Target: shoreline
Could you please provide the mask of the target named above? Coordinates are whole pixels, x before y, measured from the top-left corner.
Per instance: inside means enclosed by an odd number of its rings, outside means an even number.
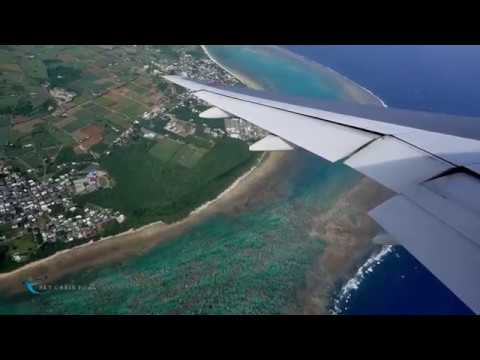
[[[252,79],[244,75],[239,73],[238,71],[236,72],[222,64],[209,52],[207,47],[204,45],[200,45],[203,50],[209,59],[215,63],[218,66],[228,73],[236,78],[245,85],[250,88],[256,90],[264,90],[263,86]]]
[[[340,77],[343,81],[341,84],[342,87],[346,88],[346,91],[352,99],[355,99],[357,103],[363,101],[362,96],[358,97],[358,88],[363,90],[384,107],[387,108],[388,106],[382,99],[367,88],[357,83],[351,79],[328,66],[310,59],[300,54],[294,52],[281,46],[271,45],[270,48],[277,51],[281,52],[291,57],[301,61],[309,66],[329,72],[334,78]]]
[[[3,287],[2,281],[8,282],[9,278],[14,278],[30,270],[34,273],[36,268],[44,266],[57,259],[72,254],[75,250],[79,250],[91,247],[96,244],[103,244],[106,242],[112,242],[119,238],[136,236],[140,237],[144,235],[149,236],[153,236],[156,232],[160,236],[162,231],[166,231],[180,227],[185,224],[190,220],[194,222],[196,218],[207,214],[212,207],[225,198],[228,198],[229,193],[234,192],[239,185],[249,177],[255,176],[257,172],[261,172],[260,168],[268,168],[272,166],[271,164],[278,162],[275,158],[264,153],[253,166],[241,175],[231,184],[213,199],[208,201],[194,209],[184,218],[173,223],[167,224],[160,220],[142,226],[138,228],[132,228],[123,232],[105,237],[102,237],[96,241],[91,241],[66,249],[57,252],[49,256],[26,264],[14,270],[0,274],[0,291]],[[228,69],[211,56],[211,55],[203,44],[202,48],[207,56],[225,71],[235,77],[246,86],[258,89],[263,89],[260,85],[252,80],[245,77]],[[61,276],[55,276],[56,280],[66,275],[64,272]],[[72,273],[75,271],[68,271],[67,273]],[[52,278],[47,276],[51,282]],[[18,281],[20,285],[22,281]]]
[[[288,154],[278,152],[274,154],[269,153],[245,174],[237,180],[235,186],[231,186],[218,197],[208,206],[203,208],[181,220],[171,224],[166,224],[157,222],[149,224],[135,230],[131,230],[96,241],[87,243],[68,249],[60,251],[50,256],[28,264],[10,272],[0,274],[0,293],[9,296],[15,295],[25,290],[21,282],[27,279],[44,279],[44,283],[51,283],[81,270],[89,269],[94,266],[111,264],[117,262],[126,260],[134,256],[142,255],[154,247],[183,234],[205,219],[220,213],[227,213],[238,206],[248,202],[255,198],[255,193],[271,175],[280,170]]]
[[[339,303],[350,298],[352,291],[356,290],[364,277],[368,273],[390,252],[389,248],[375,244],[371,241],[381,228],[373,219],[368,216],[368,211],[382,203],[392,196],[392,191],[378,184],[367,178],[363,177],[349,190],[342,194],[331,208],[313,217],[310,225],[314,234],[326,242],[325,251],[317,258],[312,267],[306,274],[306,287],[299,293],[302,300],[302,314],[340,314]]]

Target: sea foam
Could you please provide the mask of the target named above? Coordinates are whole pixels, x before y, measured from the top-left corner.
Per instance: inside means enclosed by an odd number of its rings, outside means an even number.
[[[350,300],[353,292],[357,290],[366,276],[374,271],[375,267],[382,263],[386,256],[393,251],[393,245],[386,245],[377,253],[373,255],[359,268],[354,276],[341,288],[339,292],[335,297],[331,311],[330,309],[331,314],[340,314],[348,309]]]

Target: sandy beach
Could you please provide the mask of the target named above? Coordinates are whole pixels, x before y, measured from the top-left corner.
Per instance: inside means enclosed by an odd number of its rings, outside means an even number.
[[[22,282],[27,279],[35,279],[40,278],[47,283],[53,282],[65,276],[97,265],[110,263],[123,260],[131,256],[140,255],[162,242],[180,235],[202,220],[222,210],[231,210],[238,205],[235,201],[249,201],[248,196],[254,192],[256,187],[261,185],[272,173],[278,169],[283,159],[287,157],[286,153],[278,152],[263,155],[257,163],[214,199],[195,209],[184,219],[172,224],[165,224],[159,221],[115,235],[107,237],[58,252],[48,257],[29,263],[22,267],[7,273],[0,274],[0,294],[7,295],[12,295],[24,290]],[[210,55],[206,47],[202,45],[202,48],[210,59],[248,87],[262,90],[261,85],[246,77],[225,67]]]
[[[30,278],[34,279],[41,278],[47,284],[58,280],[67,275],[95,266],[118,262],[127,259],[132,256],[138,256],[143,254],[153,247],[175,237],[179,236],[210,216],[214,216],[219,212],[230,212],[251,202],[256,196],[256,192],[269,185],[265,184],[281,169],[281,165],[288,156],[288,153],[280,152],[268,153],[256,168],[249,171],[207,206],[198,209],[184,219],[175,223],[167,225],[160,222],[147,225],[141,228],[92,242],[59,252],[51,256],[28,264],[18,269],[8,273],[0,274],[0,294],[11,295],[24,291],[22,281]]]
[[[218,61],[218,60],[214,58],[205,45],[201,45],[201,47],[205,53],[210,59],[211,60],[225,71],[227,72],[236,78],[249,88],[256,90],[264,90],[264,88],[258,83],[244,75],[227,67],[219,62]]]

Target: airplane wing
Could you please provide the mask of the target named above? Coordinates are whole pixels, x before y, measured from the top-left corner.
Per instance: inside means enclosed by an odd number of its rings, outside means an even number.
[[[332,162],[341,161],[395,192],[395,196],[369,212],[370,216],[421,262],[468,306],[476,313],[480,313],[480,126],[479,119],[353,104],[315,101],[293,98],[286,98],[259,91],[220,87],[193,81],[177,76],[165,76],[166,79],[189,90],[195,96],[211,104],[212,108],[203,113],[203,117],[218,118],[233,116],[243,119],[267,131],[270,135],[251,146],[251,150],[286,150],[298,146]]]

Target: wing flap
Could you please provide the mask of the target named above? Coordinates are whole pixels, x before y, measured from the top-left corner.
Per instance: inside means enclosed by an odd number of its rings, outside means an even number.
[[[480,141],[447,134],[436,133],[417,129],[412,129],[411,131],[397,135],[398,138],[423,149],[449,162],[459,166],[464,166],[469,168],[473,171],[478,172],[478,169],[469,165],[477,162],[480,157]]]
[[[294,149],[292,146],[280,138],[276,136],[271,135],[267,135],[267,136],[258,141],[250,146],[249,149],[251,151],[286,151]]]
[[[478,276],[480,272],[480,248],[475,244],[450,227],[419,207],[402,195],[398,195],[369,212],[370,216],[377,222],[434,274],[442,282],[451,290],[468,306],[476,313],[480,313],[480,289]]]
[[[381,137],[348,158],[344,163],[385,186],[396,192],[400,193],[411,185],[419,183],[451,168],[449,164],[427,153],[393,137]]]
[[[479,215],[471,211],[460,204],[453,199],[444,197],[440,194],[433,191],[422,185],[412,185],[409,189],[403,192],[403,195],[433,216],[454,229],[467,238],[480,246],[480,220]]]

